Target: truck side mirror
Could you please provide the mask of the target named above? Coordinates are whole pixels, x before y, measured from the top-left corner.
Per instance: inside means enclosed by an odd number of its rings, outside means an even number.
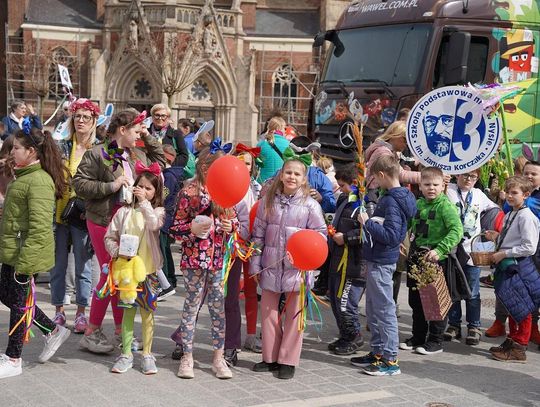
[[[466,82],[468,66],[468,60],[470,48],[471,37],[470,33],[458,31],[451,34],[449,40],[448,47],[448,51],[446,58],[443,78],[444,78],[444,85],[451,85],[462,84]]]
[[[337,57],[341,56],[345,49],[343,44],[339,38],[338,32],[335,30],[331,30],[325,31],[320,32],[316,35],[314,39],[313,48],[319,47],[323,45],[325,41],[330,41],[334,46],[334,50],[333,54]]]

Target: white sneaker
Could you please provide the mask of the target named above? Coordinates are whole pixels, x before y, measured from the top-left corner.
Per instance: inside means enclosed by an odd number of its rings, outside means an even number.
[[[44,336],[45,346],[42,352],[38,358],[40,363],[44,363],[50,359],[54,355],[58,349],[68,338],[71,333],[70,330],[58,324],[56,330]]]
[[[99,354],[112,352],[115,348],[113,344],[109,343],[106,337],[102,332],[101,328],[95,330],[89,335],[83,335],[79,343],[80,348],[85,349],[93,353]]]
[[[17,376],[22,374],[22,360],[20,357],[17,361],[13,361],[11,358],[4,354],[0,354],[0,379],[5,378]]]

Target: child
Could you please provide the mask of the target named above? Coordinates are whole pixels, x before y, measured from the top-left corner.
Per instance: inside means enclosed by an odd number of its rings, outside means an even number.
[[[23,130],[18,131],[15,136],[11,153],[15,166],[15,180],[10,183],[4,200],[2,221],[0,225],[0,260],[2,264],[0,278],[0,301],[10,309],[9,339],[5,354],[0,354],[0,378],[16,376],[22,373],[22,353],[26,330],[30,328],[23,322],[15,329],[16,324],[24,317],[24,310],[29,284],[33,285],[33,274],[48,272],[54,265],[54,238],[52,228],[55,200],[62,197],[67,188],[64,173],[64,168],[59,151],[49,132],[43,132],[36,128],[30,129],[30,123],[23,123]],[[33,313],[33,321],[45,336],[45,346],[38,359],[42,364],[50,359],[70,335],[70,331],[61,325],[56,326],[36,304]]]
[[[401,168],[398,160],[392,155],[382,155],[371,165],[371,173],[380,188],[386,191],[379,199],[373,218],[369,219],[365,212],[361,212],[360,219],[364,226],[364,232],[373,244],[363,244],[363,254],[366,261],[367,271],[366,296],[366,312],[371,335],[371,352],[365,356],[351,359],[352,365],[361,366],[370,365],[364,368],[365,374],[377,376],[401,374],[397,357],[399,343],[396,307],[393,297],[393,277],[400,254],[400,246],[406,235],[408,221],[415,215],[417,210],[414,195],[407,189],[400,186],[399,175]]]
[[[167,162],[167,168],[163,171],[164,185],[164,205],[166,213],[165,220],[159,234],[160,240],[160,246],[164,260],[163,271],[169,283],[169,287],[161,287],[164,289],[159,293],[158,302],[176,293],[175,288],[177,284],[174,263],[171,250],[171,244],[174,240],[169,234],[169,229],[173,222],[176,209],[178,195],[183,185],[183,175],[184,171],[183,167],[176,166],[172,166],[176,157],[176,151],[172,145],[164,144],[163,149]]]
[[[240,259],[236,259],[229,273],[227,284],[227,295],[225,299],[225,312],[226,324],[224,357],[229,366],[237,366],[237,349],[241,348],[241,317],[239,299],[240,278],[242,271],[244,267],[244,285],[247,334],[245,347],[260,354],[260,342],[256,336],[257,312],[258,305],[257,296],[257,286],[255,281],[247,275],[249,268],[249,262],[243,263]],[[250,148],[240,142],[236,147],[234,154],[246,164],[251,176],[251,183],[245,196],[235,207],[239,224],[239,234],[242,239],[247,240],[250,234],[249,227],[249,217],[251,209],[257,200],[261,187],[254,177],[256,167],[254,162],[260,153],[260,147]]]
[[[136,199],[134,210],[130,204],[120,208],[114,216],[104,238],[107,251],[113,259],[118,258],[118,254],[121,234],[127,234],[139,236],[139,243],[138,254],[144,262],[147,278],[140,286],[143,290],[138,292],[136,304],[124,308],[122,323],[122,353],[116,360],[111,372],[116,373],[126,373],[133,365],[132,345],[133,337],[133,326],[138,304],[141,314],[143,338],[143,353],[142,370],[143,374],[148,375],[157,373],[155,359],[151,351],[154,329],[154,312],[156,308],[156,295],[151,288],[157,286],[157,279],[156,272],[162,268],[163,260],[159,246],[159,229],[163,225],[165,214],[163,206],[163,184],[159,165],[155,163],[146,168],[140,161],[135,164],[136,178],[133,189],[133,194]]]
[[[176,216],[171,231],[182,247],[181,268],[184,274],[184,281],[187,294],[184,304],[180,329],[183,349],[183,353],[177,375],[187,380],[194,377],[193,364],[193,343],[196,319],[202,301],[205,284],[208,291],[208,304],[211,320],[214,355],[212,369],[218,379],[232,379],[232,373],[223,357],[225,332],[224,297],[222,278],[224,247],[236,221],[235,216],[226,216],[225,210],[213,203],[205,185],[206,175],[211,164],[224,154],[222,150],[211,152],[209,148],[204,148],[199,154],[195,176],[180,192]],[[203,216],[206,222],[198,222]]]
[[[338,200],[337,209],[333,221],[336,232],[329,240],[329,275],[328,280],[329,296],[332,309],[339,331],[339,338],[328,345],[328,349],[338,355],[350,355],[357,352],[364,342],[361,332],[358,305],[363,294],[365,286],[365,281],[361,273],[360,223],[356,219],[359,207],[357,200],[349,201],[349,196],[353,193],[352,186],[357,174],[356,165],[350,164],[343,167],[336,172],[336,179],[342,192]]]
[[[505,215],[503,228],[500,234],[494,231],[486,232],[486,237],[497,242],[497,250],[492,256],[492,261],[498,265],[495,274],[495,291],[497,296],[508,310],[511,316],[509,320],[510,332],[507,338],[500,346],[489,348],[493,358],[500,361],[526,363],[526,351],[531,332],[531,311],[538,308],[540,301],[540,278],[532,257],[536,252],[538,244],[540,227],[538,219],[524,203],[533,188],[527,178],[520,176],[509,177],[505,184],[506,200],[513,210]],[[519,315],[520,322],[515,321]],[[520,297],[517,303],[515,296]]]
[[[297,313],[301,310],[299,302],[299,291],[302,280],[302,273],[292,265],[286,256],[286,242],[291,235],[302,229],[312,229],[326,235],[326,227],[321,207],[310,195],[307,179],[307,167],[311,162],[311,154],[297,155],[288,147],[284,153],[284,157],[288,157],[279,175],[275,177],[269,190],[259,204],[252,234],[252,241],[262,249],[262,255],[253,257],[251,263],[250,274],[256,276],[262,290],[261,309],[262,331],[262,349],[263,361],[254,365],[253,370],[259,372],[279,370],[279,379],[290,379],[294,376],[295,366],[298,366],[301,352],[303,332],[298,330]],[[282,292],[286,294],[285,322],[282,330],[279,314],[279,303]]]
[[[420,190],[424,197],[417,200],[417,213],[412,222],[410,258],[424,256],[426,260],[441,264],[443,268],[447,268],[446,264],[442,263],[461,240],[463,236],[463,227],[455,205],[451,203],[444,193],[445,186],[443,173],[440,169],[433,167],[426,167],[421,172]],[[428,355],[442,352],[443,335],[447,322],[447,317],[442,321],[426,321],[419,293],[413,280],[409,276],[406,283],[409,288],[409,304],[412,309],[412,337],[400,344],[400,349],[405,350],[415,349],[417,353]],[[428,251],[424,254],[423,249],[427,247]],[[444,270],[446,275],[451,270]]]
[[[481,226],[480,221],[482,212],[499,207],[487,197],[480,189],[473,188],[480,174],[480,169],[457,176],[457,184],[448,184],[447,197],[457,207],[464,230],[464,239],[462,243],[465,252],[470,253],[472,239],[481,233]],[[471,291],[471,298],[466,300],[467,335],[466,340],[466,345],[479,345],[481,333],[480,328],[481,305],[480,294],[480,268],[474,265],[470,259],[467,264],[462,266]],[[449,325],[444,335],[445,340],[461,339],[461,319],[462,315],[461,302],[455,302],[448,313]]]

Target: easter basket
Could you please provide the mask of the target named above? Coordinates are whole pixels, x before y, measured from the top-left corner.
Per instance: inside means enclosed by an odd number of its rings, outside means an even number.
[[[474,247],[474,243],[477,239],[486,234],[482,233],[474,237],[471,241],[471,250],[470,255],[475,266],[490,266],[492,263],[492,259],[493,251],[475,251]]]

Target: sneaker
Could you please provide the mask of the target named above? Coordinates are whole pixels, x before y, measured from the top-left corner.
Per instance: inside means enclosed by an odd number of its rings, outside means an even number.
[[[493,338],[496,337],[506,336],[506,332],[505,325],[504,323],[499,321],[500,320],[495,320],[491,327],[486,330],[485,332],[485,336]]]
[[[236,349],[225,349],[224,352],[224,357],[225,361],[229,367],[233,367],[237,365],[238,361],[238,353]]]
[[[227,363],[224,358],[221,357],[213,361],[212,368],[212,372],[214,372],[217,378],[222,379],[231,379],[233,375]]]
[[[253,366],[252,370],[255,372],[267,372],[274,371],[278,370],[280,365],[276,362],[268,363],[263,361],[258,363],[257,363]]]
[[[176,292],[175,287],[171,286],[170,287],[166,289],[161,291],[158,295],[157,301],[159,302],[164,300],[168,297],[173,295],[177,293]]]
[[[339,338],[328,344],[328,350],[333,352],[337,346],[342,346],[348,342],[344,339],[340,337],[341,338]]]
[[[194,373],[193,366],[194,366],[192,357],[185,354],[181,357],[179,369],[177,375],[177,376],[184,379],[193,379],[194,377]]]
[[[374,363],[381,359],[381,355],[374,354],[373,352],[369,352],[369,353],[363,356],[351,358],[350,361],[352,365],[359,367],[364,367]]]
[[[141,340],[140,340],[136,337],[135,336],[132,340],[131,351],[135,352],[143,350],[143,344]],[[115,337],[114,341],[115,343],[115,347],[121,350],[123,346],[122,335],[121,333],[115,333]]]
[[[0,379],[5,378],[17,376],[22,374],[22,358],[18,358],[15,362],[8,356],[4,354],[0,354]]]
[[[73,332],[77,334],[83,334],[86,330],[88,323],[87,319],[83,313],[79,313],[81,314],[77,314],[75,320],[74,325]]]
[[[462,338],[461,329],[460,327],[452,325],[449,325],[445,332],[444,331],[443,337],[445,341],[459,340]]]
[[[142,361],[142,367],[141,369],[143,374],[148,375],[156,374],[158,371],[156,364],[156,360],[154,356],[152,355],[144,355]]]
[[[489,276],[480,277],[479,282],[480,280],[480,285],[487,288],[494,288],[494,283],[492,278],[491,275],[487,275]]]
[[[335,346],[334,353],[337,355],[350,355],[358,352],[359,349],[363,346],[364,342],[363,336],[359,333],[352,342],[346,342],[342,345]]]
[[[246,338],[244,345],[244,349],[249,350],[255,353],[262,353],[262,342],[260,338],[258,336],[254,335],[247,335]]]
[[[52,321],[54,324],[62,326],[65,326],[66,322],[66,317],[64,312],[56,312],[55,316]]]
[[[490,347],[489,350],[492,353],[497,352],[501,352],[511,347],[513,343],[513,340],[509,338],[506,338],[504,342],[501,345],[497,346]]]
[[[492,352],[493,359],[504,362],[517,363],[526,363],[526,351],[527,347],[519,344],[513,341],[512,342],[509,347],[503,350],[495,352]]]
[[[288,380],[293,378],[295,373],[295,366],[280,364],[278,373],[278,377],[279,379]]]
[[[56,329],[50,333],[44,336],[45,345],[43,350],[41,354],[39,355],[38,360],[40,363],[44,363],[50,359],[54,355],[58,349],[68,338],[71,333],[70,330],[60,325],[57,325]]]
[[[369,375],[374,376],[385,376],[398,375],[402,373],[400,369],[398,360],[390,361],[384,358],[380,358],[380,359],[371,364],[363,369],[363,372]]]
[[[121,354],[116,358],[115,363],[111,369],[112,374],[113,373],[124,373],[126,372],[133,367],[133,355],[129,355]]]
[[[529,341],[529,342],[533,342],[535,344],[540,345],[540,334],[537,323],[533,323],[532,325],[530,338]]]
[[[421,354],[426,355],[430,355],[434,354],[441,353],[443,352],[443,348],[441,343],[434,342],[430,341],[428,341],[423,345],[415,348],[415,352]]]
[[[112,352],[116,347],[112,344],[111,344],[103,333],[101,328],[95,330],[89,335],[83,335],[79,343],[80,347],[94,353],[100,354]]]
[[[171,358],[174,360],[181,360],[182,357],[184,353],[183,352],[183,348],[182,346],[177,344],[173,352],[172,353]]]
[[[469,328],[468,331],[467,336],[465,341],[467,345],[473,345],[471,346],[477,345],[479,344],[481,336],[481,331],[477,328]]]
[[[409,338],[399,344],[399,349],[404,350],[413,350],[419,345],[414,343],[413,338]]]

